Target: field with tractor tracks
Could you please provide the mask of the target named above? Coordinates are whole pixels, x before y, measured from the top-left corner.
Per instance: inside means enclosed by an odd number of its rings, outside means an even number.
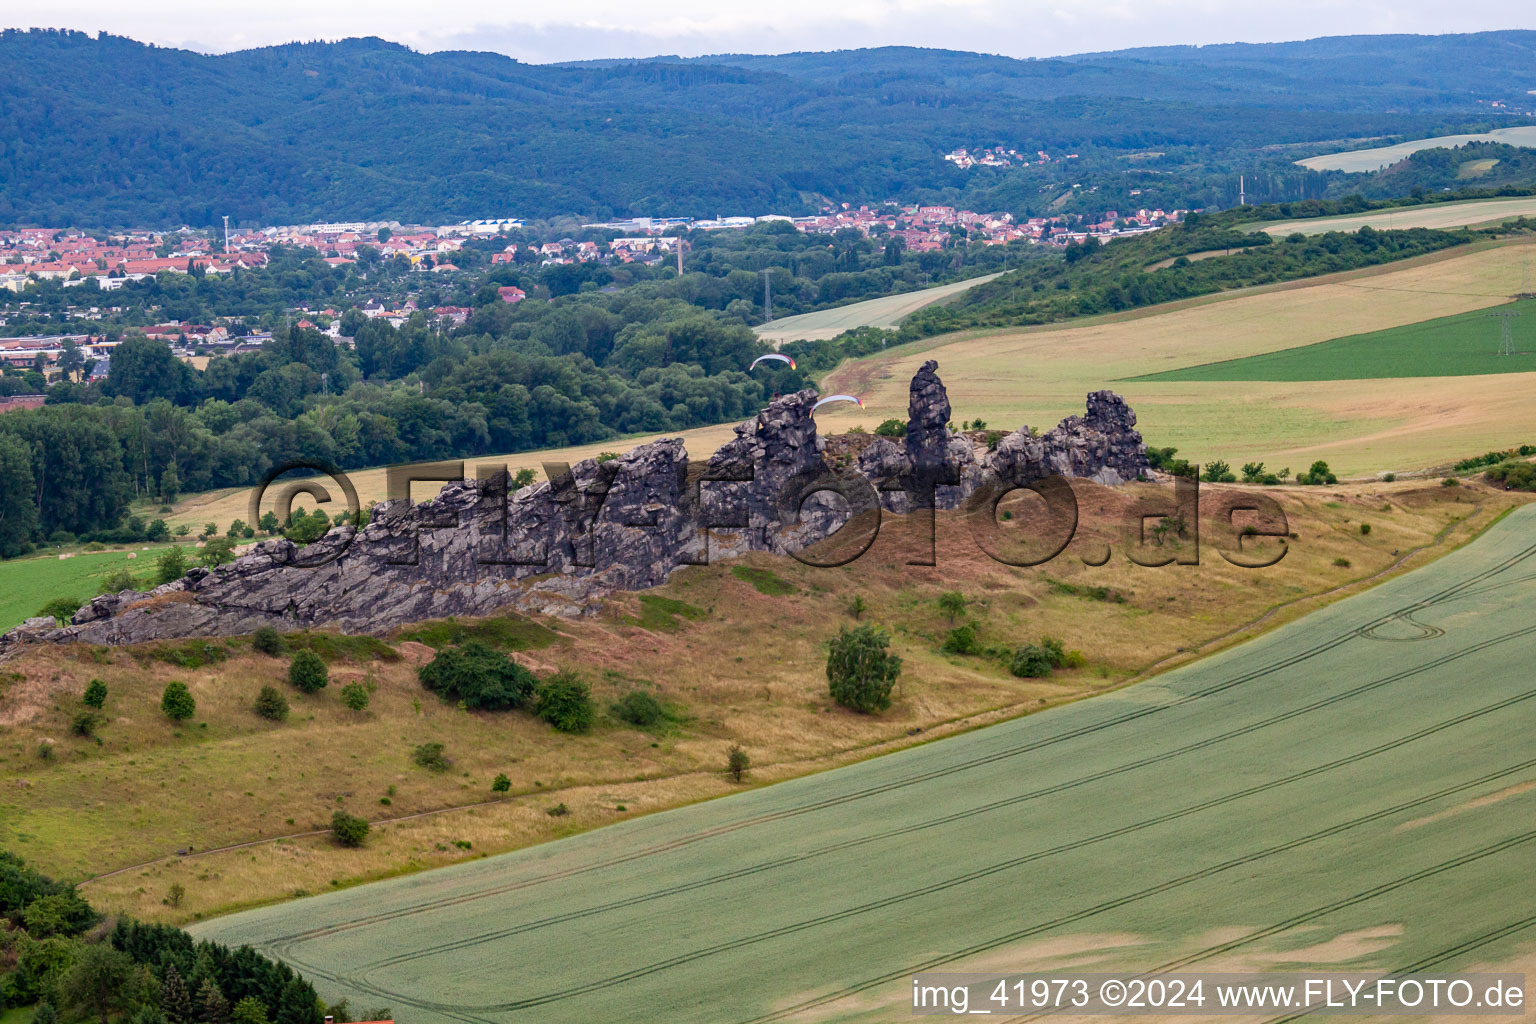
[[[1402,973],[1521,962],[1535,945],[1536,753],[1520,740],[1536,726],[1536,687],[1528,670],[1536,636],[1528,611],[1536,597],[1536,508],[1513,511],[1471,546],[1237,648],[1120,691],[817,775],[624,823],[525,851],[198,924],[198,936],[252,944],[301,968],[329,999],[342,996],[416,1022],[551,1022],[641,1019],[679,1022],[886,1021],[906,1014],[911,974],[919,970],[1376,968]]]

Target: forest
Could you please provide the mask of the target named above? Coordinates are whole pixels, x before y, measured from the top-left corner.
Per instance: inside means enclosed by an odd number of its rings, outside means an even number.
[[[1491,125],[1488,101],[1521,101],[1536,82],[1532,32],[1432,37],[1370,37],[1253,47],[1142,51],[1035,60],[902,48],[778,56],[527,65],[487,52],[419,53],[375,38],[281,46],[210,56],[77,32],[18,30],[0,36],[0,224],[209,226],[227,214],[236,225],[379,218],[429,222],[509,215],[520,217],[804,213],[826,201],[939,200],[1023,214],[1071,204],[1075,185],[1119,204],[1140,193],[1161,206],[1211,206],[1234,188],[1237,172],[1253,173],[1257,200],[1311,198],[1325,178],[1299,173],[1289,162],[1336,139],[1429,134]],[[951,148],[993,145],[1079,157],[1022,170],[960,169],[941,159]]]

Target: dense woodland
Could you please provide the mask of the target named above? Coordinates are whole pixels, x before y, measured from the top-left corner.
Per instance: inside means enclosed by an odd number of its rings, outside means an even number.
[[[1377,36],[1257,46],[1170,48],[1032,61],[907,47],[811,54],[534,66],[485,52],[418,53],[377,39],[280,46],[212,56],[71,32],[9,31],[0,45],[0,222],[104,227],[151,224],[261,224],[375,218],[428,221],[512,215],[528,218],[811,212],[821,201],[944,200],[1022,214],[1110,206],[1219,206],[1235,202],[1237,173],[1250,174],[1250,196],[1258,201],[1317,197],[1327,180],[1292,167],[1293,159],[1355,138],[1427,134],[1506,123],[1487,105],[1495,99],[1520,108],[1536,85],[1536,32],[1429,37]],[[994,145],[1080,157],[1023,170],[959,169],[941,159],[950,149]]]
[[[320,1024],[326,1011],[349,1020],[345,1005],[327,1011],[308,982],[285,965],[265,958],[248,947],[233,949],[214,943],[195,941],[181,929],[120,919],[114,925],[90,906],[71,885],[43,875],[9,852],[0,851],[0,956],[0,1008],[37,1005],[34,1021],[40,1024],[119,1020],[142,1024]]]

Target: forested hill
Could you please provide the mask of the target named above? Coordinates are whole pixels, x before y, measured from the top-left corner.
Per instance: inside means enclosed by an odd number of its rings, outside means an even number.
[[[111,226],[178,223],[212,225],[224,213],[243,224],[374,218],[435,221],[494,216],[709,215],[807,211],[824,199],[859,201],[934,196],[1024,211],[1042,190],[1034,180],[1012,187],[992,169],[964,172],[941,159],[950,148],[998,144],[1103,157],[1150,148],[1176,150],[1208,171],[1230,169],[1210,155],[1269,144],[1432,131],[1487,122],[1490,99],[1515,100],[1536,87],[1535,32],[1418,38],[1408,61],[1388,36],[1298,71],[1285,49],[1150,51],[1039,61],[901,48],[781,56],[532,66],[484,52],[422,54],[376,39],[280,46],[213,56],[66,31],[7,31],[0,44],[0,224]]]

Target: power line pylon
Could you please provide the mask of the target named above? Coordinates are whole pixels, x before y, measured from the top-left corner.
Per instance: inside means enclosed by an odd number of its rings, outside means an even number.
[[[1498,355],[1503,356],[1515,355],[1512,333],[1511,320],[1522,315],[1519,311],[1511,310],[1500,310],[1485,314],[1486,316],[1500,320],[1501,341]]]

